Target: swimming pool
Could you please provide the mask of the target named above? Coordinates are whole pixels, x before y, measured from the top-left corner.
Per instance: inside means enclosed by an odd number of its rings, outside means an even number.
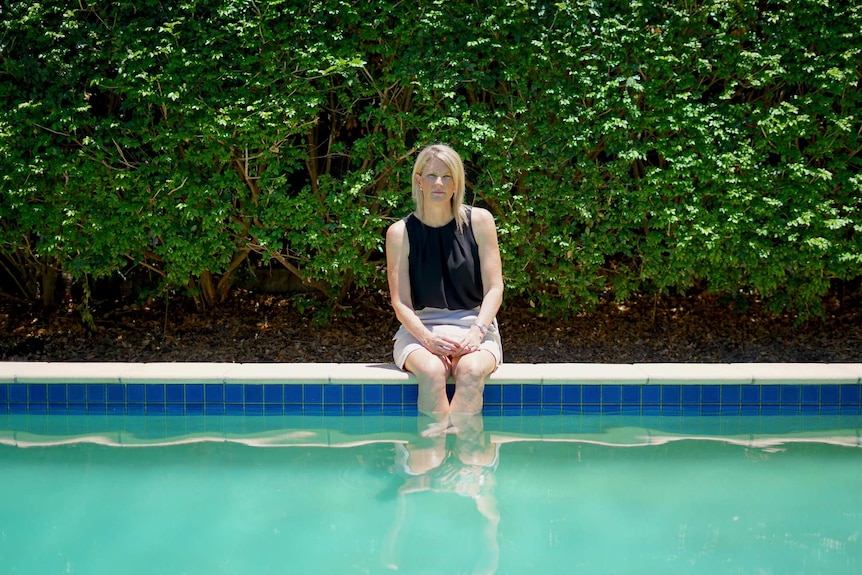
[[[1,417],[0,564],[4,573],[389,573],[396,569],[401,573],[859,573],[862,563],[862,423],[859,416],[721,417],[590,415],[475,417],[454,422],[458,429],[424,438],[428,420],[411,416],[186,416],[56,416],[7,414]]]
[[[459,421],[443,433],[425,436],[429,421],[415,415],[415,386],[407,375],[384,366],[36,364],[0,363],[0,572],[19,573],[380,573],[707,573],[858,573],[862,567],[862,431],[859,366],[768,366],[506,366],[488,383],[485,416]]]

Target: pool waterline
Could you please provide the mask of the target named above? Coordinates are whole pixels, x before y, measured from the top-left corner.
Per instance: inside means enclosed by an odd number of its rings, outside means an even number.
[[[87,444],[126,448],[155,447],[201,443],[231,443],[264,448],[293,447],[351,448],[359,445],[408,443],[434,423],[430,417],[413,415],[307,416],[303,415],[267,416],[199,416],[73,415],[3,414],[0,418],[0,445],[24,448]],[[717,442],[757,449],[767,449],[791,444],[818,443],[862,449],[862,415],[736,416],[698,417],[610,414],[493,416],[477,415],[460,417],[471,421],[493,441],[506,443],[555,442],[626,448],[658,446],[684,441]]]

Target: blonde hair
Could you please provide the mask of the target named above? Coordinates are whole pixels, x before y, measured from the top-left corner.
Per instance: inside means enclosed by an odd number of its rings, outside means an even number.
[[[450,147],[442,144],[433,144],[420,151],[415,161],[411,177],[412,195],[416,212],[421,221],[424,216],[424,196],[417,180],[417,175],[421,176],[422,172],[431,159],[436,159],[442,162],[449,170],[452,177],[455,190],[452,200],[452,208],[458,230],[462,230],[467,223],[467,211],[464,205],[465,189],[465,172],[462,160],[457,152]]]

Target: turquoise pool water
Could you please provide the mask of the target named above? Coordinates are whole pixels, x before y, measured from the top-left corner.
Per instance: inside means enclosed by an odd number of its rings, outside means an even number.
[[[194,574],[497,573],[501,574],[612,573],[755,573],[854,574],[862,572],[862,421],[855,417],[664,418],[583,416],[474,418],[456,422],[444,432],[422,436],[429,423],[414,417],[224,418],[52,417],[8,415],[0,421],[0,573],[183,573]]]

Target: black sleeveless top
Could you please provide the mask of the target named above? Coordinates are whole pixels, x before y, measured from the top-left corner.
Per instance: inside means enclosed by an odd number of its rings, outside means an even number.
[[[444,226],[437,228],[425,225],[413,214],[404,219],[409,241],[409,276],[414,309],[418,310],[429,307],[453,310],[472,309],[481,305],[484,293],[482,281],[478,247],[472,228],[471,212],[468,207],[468,224],[459,232],[454,219]]]

